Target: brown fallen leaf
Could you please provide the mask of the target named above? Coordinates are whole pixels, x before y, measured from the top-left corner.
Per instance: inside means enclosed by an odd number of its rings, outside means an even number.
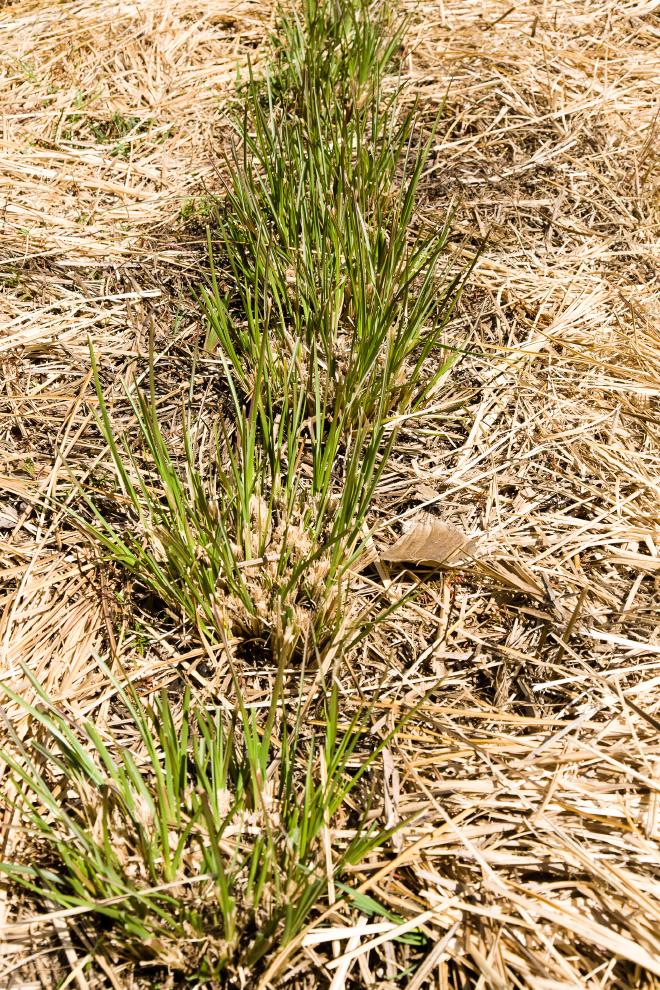
[[[443,521],[434,515],[425,512],[419,514],[411,523],[408,529],[392,546],[383,548],[380,553],[381,560],[388,562],[404,562],[416,564],[424,563],[443,564],[454,562],[460,553],[468,551],[475,542],[456,527]]]
[[[14,507],[8,503],[2,502],[0,505],[0,529],[13,529],[18,521],[18,513]]]

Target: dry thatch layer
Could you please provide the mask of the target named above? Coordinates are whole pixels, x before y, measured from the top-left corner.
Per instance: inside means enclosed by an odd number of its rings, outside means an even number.
[[[414,6],[406,69],[425,109],[447,100],[447,112],[425,183],[424,214],[443,217],[450,201],[458,205],[455,254],[469,256],[482,236],[488,241],[451,334],[468,349],[432,421],[403,435],[379,497],[383,543],[391,542],[423,508],[476,538],[465,562],[429,579],[420,597],[353,662],[364,696],[377,688],[385,724],[440,679],[440,686],[384,760],[383,789],[391,820],[415,814],[396,861],[355,880],[431,935],[436,944],[407,988],[434,987],[656,987],[660,982],[659,618],[660,336],[657,255],[659,209],[656,125],[660,87],[660,25],[657,2],[438,0]],[[3,196],[0,235],[0,556],[0,669],[18,679],[18,665],[25,662],[77,711],[107,717],[107,694],[96,658],[117,654],[146,688],[168,681],[183,667],[201,682],[197,653],[155,622],[146,656],[100,586],[91,552],[69,528],[34,508],[36,492],[51,493],[68,471],[87,476],[105,456],[90,421],[88,335],[96,341],[109,387],[131,357],[144,354],[150,327],[155,325],[163,373],[181,390],[180,345],[193,341],[200,322],[182,287],[204,258],[192,221],[216,180],[222,99],[231,93],[237,67],[265,36],[270,5],[206,0],[44,3],[20,0],[0,11],[0,188]],[[371,945],[353,929],[333,934],[354,954],[332,965],[333,987],[386,985],[396,972],[391,944]],[[0,985],[54,986],[49,958],[23,966],[26,954],[53,951],[45,926],[9,929]],[[330,949],[310,932],[289,986],[319,986]],[[57,929],[72,985],[89,986],[61,922]],[[383,560],[378,571],[392,593],[410,583],[410,574]],[[134,986],[128,973],[98,971],[98,985]],[[0,922],[15,921],[15,905],[3,893]],[[268,690],[261,671],[254,671],[255,699]],[[356,687],[346,676],[347,708]]]

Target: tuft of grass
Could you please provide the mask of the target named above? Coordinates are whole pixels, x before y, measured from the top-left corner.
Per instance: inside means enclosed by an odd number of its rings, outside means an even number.
[[[388,738],[364,751],[365,712],[342,724],[337,690],[328,692],[315,730],[303,722],[301,701],[291,713],[284,708],[280,676],[263,726],[238,695],[233,719],[193,703],[188,690],[176,706],[164,691],[146,705],[132,688],[122,687],[106,669],[124,713],[121,739],[98,729],[90,720],[76,727],[32,678],[36,699],[31,705],[4,684],[4,693],[32,717],[32,731],[24,741],[15,734],[0,754],[11,773],[23,848],[29,848],[29,865],[1,862],[0,869],[32,894],[82,914],[83,923],[106,921],[99,948],[119,959],[166,967],[196,979],[216,979],[226,969],[252,969],[274,950],[286,945],[326,901],[328,886],[390,835],[368,823],[370,802],[366,778]],[[334,841],[330,875],[324,846],[327,830],[340,820],[343,839]]]
[[[426,229],[414,215],[419,184],[434,134],[421,144],[415,128],[416,110],[402,111],[399,85],[388,94],[382,85],[400,42],[400,28],[388,31],[387,9],[359,1],[347,6],[306,0],[303,21],[296,17],[284,22],[272,72],[260,81],[252,76],[243,93],[243,116],[234,121],[241,148],[229,164],[234,177],[215,219],[220,255],[231,289],[223,294],[214,275],[205,299],[209,323],[208,346],[223,350],[246,397],[255,394],[255,372],[262,360],[271,386],[278,395],[289,387],[288,370],[294,364],[309,407],[319,430],[349,432],[367,421],[377,428],[395,411],[399,416],[421,408],[453,360],[441,360],[444,327],[453,310],[465,272],[443,280],[438,270],[452,218],[439,230]],[[261,354],[263,336],[269,340]]]
[[[400,86],[384,87],[400,44],[402,26],[393,24],[387,6],[356,0],[350,4],[305,0],[300,11],[282,18],[273,46],[273,65],[263,78],[249,77],[233,120],[240,144],[230,163],[234,176],[221,207],[215,208],[215,241],[208,235],[212,277],[201,295],[208,324],[207,349],[215,353],[228,389],[230,416],[212,423],[184,408],[185,463],[176,462],[159,425],[153,360],[149,390],[127,389],[147,463],[138,461],[129,442],[116,435],[92,354],[100,410],[99,425],[110,450],[120,488],[133,516],[130,527],[122,528],[88,496],[95,524],[89,529],[110,554],[210,641],[246,635],[267,642],[275,658],[335,648],[347,632],[347,577],[367,544],[367,518],[401,418],[421,411],[457,356],[443,348],[443,333],[467,273],[444,277],[439,268],[450,225],[430,231],[415,217],[415,203],[431,140],[418,142],[414,111],[401,110]]]

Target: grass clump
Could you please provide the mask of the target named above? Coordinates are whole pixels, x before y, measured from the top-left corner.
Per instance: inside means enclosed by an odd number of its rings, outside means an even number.
[[[325,649],[341,640],[346,628],[346,576],[365,547],[365,523],[401,417],[420,411],[455,358],[443,350],[443,331],[460,291],[463,276],[440,279],[439,264],[449,229],[412,231],[416,195],[430,144],[417,141],[414,112],[401,110],[399,84],[386,91],[383,80],[393,67],[401,36],[386,7],[359,1],[347,5],[306,0],[301,10],[282,19],[270,71],[262,78],[249,77],[233,119],[239,143],[230,165],[234,176],[215,215],[211,280],[202,297],[208,323],[207,346],[222,368],[230,396],[230,416],[212,424],[184,413],[185,463],[176,464],[159,424],[153,377],[150,392],[128,391],[148,462],[146,469],[116,436],[97,376],[101,428],[137,525],[123,531],[89,500],[96,519],[95,537],[173,610],[211,641],[245,635],[268,642],[275,657]]]
[[[341,726],[337,691],[330,691],[321,709],[316,732],[302,725],[302,702],[289,714],[280,715],[282,696],[276,687],[264,726],[239,698],[233,720],[193,703],[187,691],[178,705],[163,692],[149,705],[114,680],[123,714],[121,738],[101,731],[89,720],[78,729],[35,682],[36,698],[31,706],[6,687],[6,694],[32,716],[32,731],[24,742],[16,734],[1,755],[10,770],[30,865],[0,864],[0,869],[33,894],[66,908],[102,920],[100,950],[117,960],[132,960],[208,981],[240,968],[253,970],[265,956],[287,944],[325,900],[329,883],[384,839],[383,832],[366,824],[368,808],[364,779],[387,740],[360,754],[364,717],[355,717]],[[324,831],[339,814],[345,825],[340,849],[335,843],[331,875],[325,858]],[[350,795],[361,791],[361,812],[356,812]]]
[[[286,23],[272,73],[246,85],[244,115],[237,126],[243,156],[234,158],[234,178],[217,218],[218,242],[231,289],[223,295],[215,278],[206,298],[210,327],[208,341],[226,355],[245,396],[255,395],[255,376],[261,362],[277,397],[290,390],[289,369],[294,365],[319,445],[359,430],[364,423],[380,429],[392,413],[399,415],[421,408],[448,366],[438,356],[443,330],[457,296],[461,275],[439,284],[438,265],[450,228],[411,230],[418,187],[432,138],[422,145],[414,129],[415,110],[402,110],[398,84],[387,94],[382,84],[400,42],[399,31],[390,31],[385,11],[363,2],[344,6],[307,0],[304,24],[295,18]],[[432,353],[435,359],[432,372],[426,360]]]

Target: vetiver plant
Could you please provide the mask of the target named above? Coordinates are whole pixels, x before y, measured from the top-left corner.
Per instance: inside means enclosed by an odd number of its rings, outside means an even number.
[[[28,864],[0,863],[0,870],[39,898],[101,923],[100,950],[117,959],[166,968],[202,980],[256,966],[263,957],[285,945],[302,929],[312,910],[326,899],[328,883],[386,839],[384,830],[368,825],[365,778],[388,739],[361,753],[365,714],[341,723],[337,690],[329,691],[316,728],[302,727],[302,700],[282,716],[282,678],[278,679],[264,724],[238,699],[234,719],[192,703],[188,691],[176,707],[164,691],[150,704],[143,703],[133,689],[123,687],[106,671],[124,711],[121,736],[100,731],[90,720],[76,727],[33,679],[36,699],[31,705],[4,685],[4,693],[32,717],[32,729],[24,741],[12,732],[0,755],[11,772],[22,847]],[[341,808],[344,820],[341,844],[334,843],[332,874],[328,875],[324,832]],[[351,793],[362,790],[361,812],[352,811]]]
[[[268,641],[273,656],[321,650],[340,641],[346,626],[345,589],[347,574],[365,547],[366,517],[402,417],[421,410],[456,356],[443,349],[442,333],[460,291],[463,275],[442,279],[439,264],[449,227],[430,232],[420,221],[411,232],[416,195],[429,148],[414,132],[414,112],[401,109],[400,85],[383,86],[401,41],[386,7],[357,0],[350,4],[305,0],[302,11],[282,18],[271,69],[258,79],[252,73],[240,93],[242,110],[233,113],[238,145],[228,164],[234,174],[216,211],[210,284],[202,293],[208,328],[206,344],[224,372],[232,410],[227,420],[211,423],[184,413],[185,467],[175,463],[159,423],[152,366],[149,391],[127,389],[148,460],[145,468],[115,431],[96,373],[101,431],[110,448],[119,483],[134,516],[131,526],[121,528],[88,497],[96,522],[90,529],[112,555],[210,640],[239,635]]]

